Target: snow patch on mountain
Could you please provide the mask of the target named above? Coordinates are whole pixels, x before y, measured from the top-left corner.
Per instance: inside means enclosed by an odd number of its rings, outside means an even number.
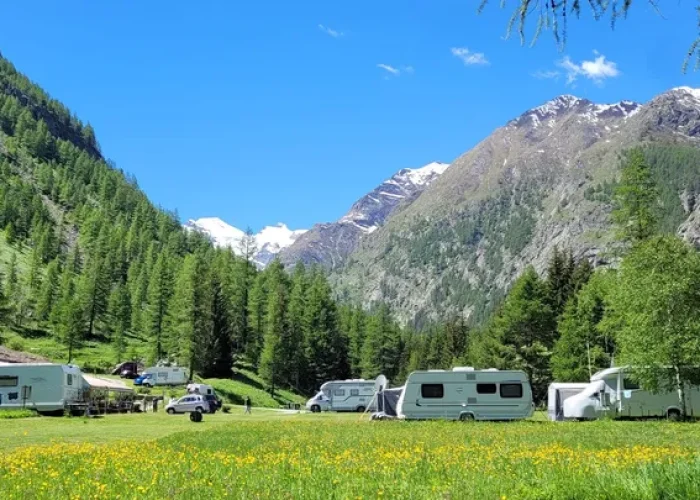
[[[252,259],[260,266],[264,268],[283,249],[294,243],[298,237],[304,234],[307,230],[291,230],[283,222],[273,226],[267,226],[254,235],[257,250]],[[195,220],[189,220],[184,227],[188,230],[193,230],[208,236],[216,246],[231,248],[237,256],[242,254],[241,242],[246,233],[216,217],[206,217]]]

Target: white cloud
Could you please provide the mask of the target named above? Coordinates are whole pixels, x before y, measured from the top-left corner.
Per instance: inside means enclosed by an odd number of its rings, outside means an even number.
[[[319,29],[328,35],[332,37],[337,38],[344,36],[344,33],[330,28],[319,23],[318,27]]]
[[[405,66],[403,67],[403,71],[408,74],[413,74],[415,71],[413,67],[409,65],[410,66]]]
[[[382,69],[394,75],[398,76],[401,72],[398,68],[385,64],[377,64],[377,67]]]
[[[551,71],[543,71],[539,70],[531,74],[533,77],[539,79],[558,79],[560,75],[560,71],[549,70]]]
[[[485,57],[484,53],[472,52],[467,48],[463,48],[453,47],[451,49],[451,53],[458,58],[463,61],[464,65],[486,65],[490,63]]]
[[[615,62],[607,60],[605,56],[594,50],[594,60],[585,60],[578,64],[571,60],[570,56],[566,56],[556,64],[565,71],[567,79],[567,84],[573,83],[580,76],[591,80],[600,86],[606,78],[615,78],[621,74]]]

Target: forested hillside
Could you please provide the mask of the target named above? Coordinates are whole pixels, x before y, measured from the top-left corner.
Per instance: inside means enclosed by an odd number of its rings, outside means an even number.
[[[216,249],[204,236],[183,230],[176,215],[153,206],[134,180],[103,159],[92,129],[20,73],[6,59],[0,59],[0,282],[0,340],[16,350],[27,350],[60,361],[76,361],[88,369],[106,369],[119,361],[138,358],[148,362],[168,361],[190,366],[204,377],[229,377],[237,365],[258,370],[271,387],[288,387],[305,393],[315,390],[322,381],[350,376],[374,376],[387,369],[390,376],[398,375],[404,336],[385,308],[372,313],[336,304],[321,270],[297,267],[290,276],[277,262],[260,273],[252,263],[255,241],[247,241],[244,257],[236,257],[230,250]]]

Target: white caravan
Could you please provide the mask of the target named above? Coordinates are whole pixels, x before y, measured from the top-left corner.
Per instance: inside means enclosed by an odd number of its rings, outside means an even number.
[[[548,418],[552,421],[560,421],[564,420],[564,402],[569,398],[583,391],[589,384],[588,382],[580,383],[557,383],[549,384],[548,393]]]
[[[215,392],[212,386],[210,385],[196,383],[192,383],[187,385],[186,389],[188,394],[212,395],[215,395]]]
[[[0,409],[18,409],[25,408],[34,409],[41,413],[50,413],[84,409],[86,405],[85,395],[87,387],[80,370],[77,366],[46,363],[24,363],[18,364],[0,363]]]
[[[143,374],[135,380],[134,384],[150,387],[166,385],[185,385],[188,381],[188,373],[186,368],[182,367],[152,367],[144,370]]]
[[[470,367],[457,367],[450,371],[442,370],[416,371],[410,374],[398,402],[396,410],[399,418],[410,419],[481,420],[508,420],[523,419],[532,415],[534,408],[531,387],[526,374],[522,371],[476,370]]]
[[[581,393],[571,397],[564,402],[564,417],[568,419],[589,420],[604,416],[637,418],[648,417],[666,417],[674,419],[680,417],[682,413],[678,391],[674,389],[662,391],[656,394],[645,390],[624,375],[627,367],[614,367],[597,372],[591,377],[591,381]],[[685,391],[687,412],[690,417],[700,412],[700,388],[696,386],[688,386]]]
[[[306,409],[313,412],[328,411],[352,411],[363,412],[368,409],[373,410],[376,408],[376,404],[373,400],[375,393],[375,380],[353,379],[349,380],[330,381],[323,384],[320,391],[312,398],[307,401],[306,405]]]

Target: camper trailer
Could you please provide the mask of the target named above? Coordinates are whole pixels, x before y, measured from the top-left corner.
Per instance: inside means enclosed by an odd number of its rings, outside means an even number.
[[[41,413],[62,413],[67,410],[81,411],[87,404],[85,397],[86,385],[81,372],[77,366],[45,363],[8,364],[0,363],[0,409],[18,409],[25,408],[34,409]]]
[[[526,374],[522,371],[476,370],[470,367],[456,367],[452,371],[442,370],[416,371],[410,374],[397,404],[397,413],[399,418],[410,419],[480,420],[508,420],[523,419],[532,415],[534,408],[531,387]]]
[[[564,419],[590,420],[599,418],[604,415],[615,417],[639,418],[660,417],[667,417],[673,419],[680,417],[682,413],[678,391],[674,389],[664,390],[655,394],[648,391],[638,385],[624,374],[630,369],[626,367],[613,367],[601,371],[593,375],[590,382],[582,392],[567,399],[564,403]],[[700,413],[700,386],[688,386],[685,391],[687,413],[691,416]]]
[[[549,385],[548,392],[548,418],[552,421],[564,421],[564,402],[569,398],[583,391],[588,385],[588,383],[553,383]]]
[[[368,409],[372,410],[376,407],[376,403],[372,400],[375,394],[375,380],[354,379],[348,380],[330,381],[323,384],[320,391],[312,398],[307,401],[306,405],[306,409],[313,412],[328,411],[352,411],[363,412]]]
[[[152,367],[144,370],[143,374],[134,380],[134,385],[143,385],[149,387],[168,385],[185,385],[188,381],[188,373],[186,368],[180,367]]]

